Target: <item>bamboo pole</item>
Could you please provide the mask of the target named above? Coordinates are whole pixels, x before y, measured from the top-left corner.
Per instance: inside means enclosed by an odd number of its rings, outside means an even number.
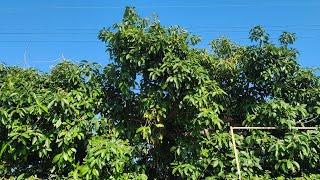
[[[266,130],[281,129],[288,129],[290,128],[286,128],[272,127],[232,127],[232,129],[239,130]],[[317,127],[291,127],[291,129],[300,130],[316,130],[319,128]]]
[[[236,147],[234,134],[233,129],[232,125],[231,127],[230,125],[230,131],[232,140],[232,144],[235,157],[237,169],[238,174],[239,178],[239,180],[241,180],[241,174],[240,163],[238,157],[238,152]]]

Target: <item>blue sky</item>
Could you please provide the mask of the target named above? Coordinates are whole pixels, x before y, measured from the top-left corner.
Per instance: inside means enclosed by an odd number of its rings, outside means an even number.
[[[173,1],[165,0],[159,1],[143,0],[139,1],[133,0],[129,1],[109,0],[30,0],[26,1],[18,0],[1,0],[0,5],[0,61],[10,65],[34,67],[46,72],[51,67],[64,57],[75,61],[84,60],[94,61],[103,64],[107,64],[109,59],[105,51],[105,45],[97,39],[98,31],[103,27],[109,27],[121,20],[125,6],[135,6],[140,16],[149,16],[155,13],[164,25],[179,25],[196,34],[200,35],[203,40],[200,46],[208,48],[209,41],[223,35],[241,44],[250,44],[248,37],[248,32],[251,27],[257,25],[263,25],[271,36],[271,40],[275,42],[282,31],[289,31],[297,33],[297,41],[294,46],[300,51],[299,63],[305,66],[320,66],[318,59],[320,55],[320,0],[314,0],[213,0],[179,0]]]

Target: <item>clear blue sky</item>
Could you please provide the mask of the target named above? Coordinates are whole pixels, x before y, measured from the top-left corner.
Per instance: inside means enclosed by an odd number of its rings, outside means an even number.
[[[281,31],[288,31],[295,32],[298,38],[294,47],[300,51],[299,63],[305,66],[320,66],[318,59],[320,55],[320,0],[314,0],[214,0],[180,0],[172,1],[168,0],[156,1],[147,0],[141,1],[133,0],[129,1],[109,0],[31,0],[1,0],[0,5],[0,61],[12,65],[24,66],[24,53],[26,52],[27,65],[46,71],[56,63],[63,53],[66,59],[78,60],[89,60],[104,64],[108,64],[108,57],[105,51],[105,45],[97,40],[98,31],[103,27],[108,27],[121,20],[125,6],[135,6],[141,16],[147,16],[156,13],[163,24],[170,25],[181,25],[190,31],[202,36],[201,47],[208,47],[209,41],[222,35],[230,38],[238,43],[248,44],[248,30],[255,25],[263,25],[271,35],[272,41],[276,41]]]

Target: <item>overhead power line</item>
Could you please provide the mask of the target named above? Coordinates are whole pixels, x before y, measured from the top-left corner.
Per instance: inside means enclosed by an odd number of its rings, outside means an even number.
[[[96,35],[96,37],[99,33],[98,29],[94,32],[46,32],[40,31],[40,32],[16,31],[6,31],[0,30],[0,35]],[[232,33],[249,33],[250,30],[246,28],[240,29],[220,29],[216,28],[206,29],[197,30],[197,28],[187,28],[184,30],[186,30],[192,33],[223,33],[227,32]],[[267,32],[275,32],[292,31],[292,29],[267,29]],[[302,29],[298,29],[300,30],[309,31],[320,31],[320,28],[306,28]]]
[[[0,9],[5,10],[37,10],[60,9],[62,10],[67,9],[124,9],[127,5],[132,6],[138,9],[150,9],[154,8],[165,9],[174,9],[178,8],[182,9],[189,8],[199,8],[203,9],[210,8],[233,7],[262,7],[269,6],[275,7],[280,6],[291,7],[300,6],[298,7],[309,6],[319,6],[319,3],[315,2],[296,1],[292,2],[280,1],[273,2],[271,3],[267,1],[245,0],[240,1],[236,0],[216,0],[214,4],[207,3],[209,1],[203,1],[199,0],[195,2],[183,1],[178,1],[167,3],[155,3],[149,4],[135,3],[133,2],[126,5],[116,5],[112,5],[104,3],[97,3],[92,6],[92,3],[88,4],[78,5],[71,4],[67,5],[54,5],[32,6],[27,8],[14,6],[9,7],[4,6],[0,7]]]
[[[83,40],[10,40],[0,40],[0,43],[101,43],[101,41]],[[234,40],[249,40],[249,37],[232,37],[229,39]],[[317,37],[315,36],[299,36],[296,38],[301,39],[309,39]],[[278,38],[272,38],[271,36],[270,40],[278,40]],[[215,39],[214,37],[213,39]]]
[[[36,25],[32,24],[34,25],[29,25],[29,30],[49,30],[66,31],[71,30],[69,31],[82,30],[100,30],[104,27],[107,27],[105,26],[99,26],[101,27],[95,26],[84,26],[74,27],[76,26],[68,27],[69,26],[62,27],[49,27],[46,25]],[[244,29],[248,30],[247,29],[252,27],[252,24],[237,26],[236,26],[206,25],[200,25],[188,26],[182,27],[184,26],[179,26],[179,27],[187,29]],[[262,25],[263,27],[267,29],[272,28],[291,28],[312,29],[316,29],[316,30],[320,28],[320,24],[289,24],[287,25]],[[5,26],[1,27],[0,25],[0,29],[10,30],[25,30],[28,28],[16,26]],[[174,26],[176,25],[171,25]]]
[[[0,35],[85,35],[83,34],[90,35],[97,35],[100,33],[96,32],[57,32],[1,32],[0,30]],[[185,29],[188,31],[194,33],[217,33],[222,32],[239,33],[247,33],[250,31],[248,30],[209,30],[191,30]],[[315,28],[313,29],[304,29],[304,31],[320,31],[320,28],[316,29]],[[282,32],[285,30],[267,30],[267,32]]]
[[[81,42],[96,43],[101,41],[82,40],[29,40],[31,41],[27,40],[29,41],[25,40],[27,41],[21,40],[0,40],[0,42],[11,43],[15,43],[24,42],[24,43],[28,42],[35,43],[40,43],[45,42],[45,43],[49,42],[58,43],[74,43]]]
[[[162,8],[160,9],[167,8],[169,9],[174,8],[196,8],[209,9],[213,8],[230,7],[263,7],[267,6],[270,7],[270,6],[274,7],[281,6],[290,7],[294,7],[299,6],[297,7],[306,6],[319,6],[319,4],[315,3],[271,3],[248,3],[236,1],[233,2],[225,4],[221,4],[217,3],[214,5],[191,5],[193,4],[187,5],[162,5],[142,6],[135,6],[135,8],[140,9],[147,9]],[[124,9],[124,6],[56,6],[55,9]]]
[[[305,3],[297,4],[268,4],[264,3],[260,4],[243,4],[231,3],[229,4],[216,4],[211,6],[205,5],[165,5],[143,6],[135,6],[136,9],[178,9],[176,8],[183,9],[211,9],[225,7],[231,7],[229,8],[238,7],[278,7],[301,7],[305,6],[309,7],[310,6],[315,7],[320,5],[316,4],[309,4]],[[86,10],[95,9],[95,10],[102,9],[123,9],[126,7],[122,6],[56,6],[48,7],[42,6],[44,7],[28,7],[28,9],[22,8],[1,7],[0,9],[3,10],[15,10],[13,11],[19,10],[23,10],[27,11],[34,10],[71,10],[69,9],[78,10],[88,9]]]

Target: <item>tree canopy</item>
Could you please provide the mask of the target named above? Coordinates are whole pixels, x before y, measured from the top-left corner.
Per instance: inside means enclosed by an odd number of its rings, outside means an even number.
[[[280,177],[292,178],[303,177],[313,179],[320,179],[320,130],[297,131],[291,127],[297,126],[318,126],[320,122],[320,78],[312,71],[302,67],[297,63],[298,51],[292,47],[296,38],[294,33],[284,32],[279,38],[279,43],[272,43],[267,32],[260,26],[253,27],[249,32],[252,45],[239,45],[224,37],[211,41],[211,49],[203,49],[196,47],[201,39],[178,26],[165,27],[155,18],[141,18],[133,8],[128,7],[125,11],[122,21],[99,32],[98,38],[105,43],[112,62],[104,66],[84,61],[80,63],[64,61],[55,66],[50,72],[45,73],[30,69],[0,65],[0,176],[7,178],[84,179],[237,179],[237,173],[229,130],[230,126],[274,126],[280,129],[270,131],[254,130],[237,130],[236,139],[243,176],[247,178],[268,179]]]

